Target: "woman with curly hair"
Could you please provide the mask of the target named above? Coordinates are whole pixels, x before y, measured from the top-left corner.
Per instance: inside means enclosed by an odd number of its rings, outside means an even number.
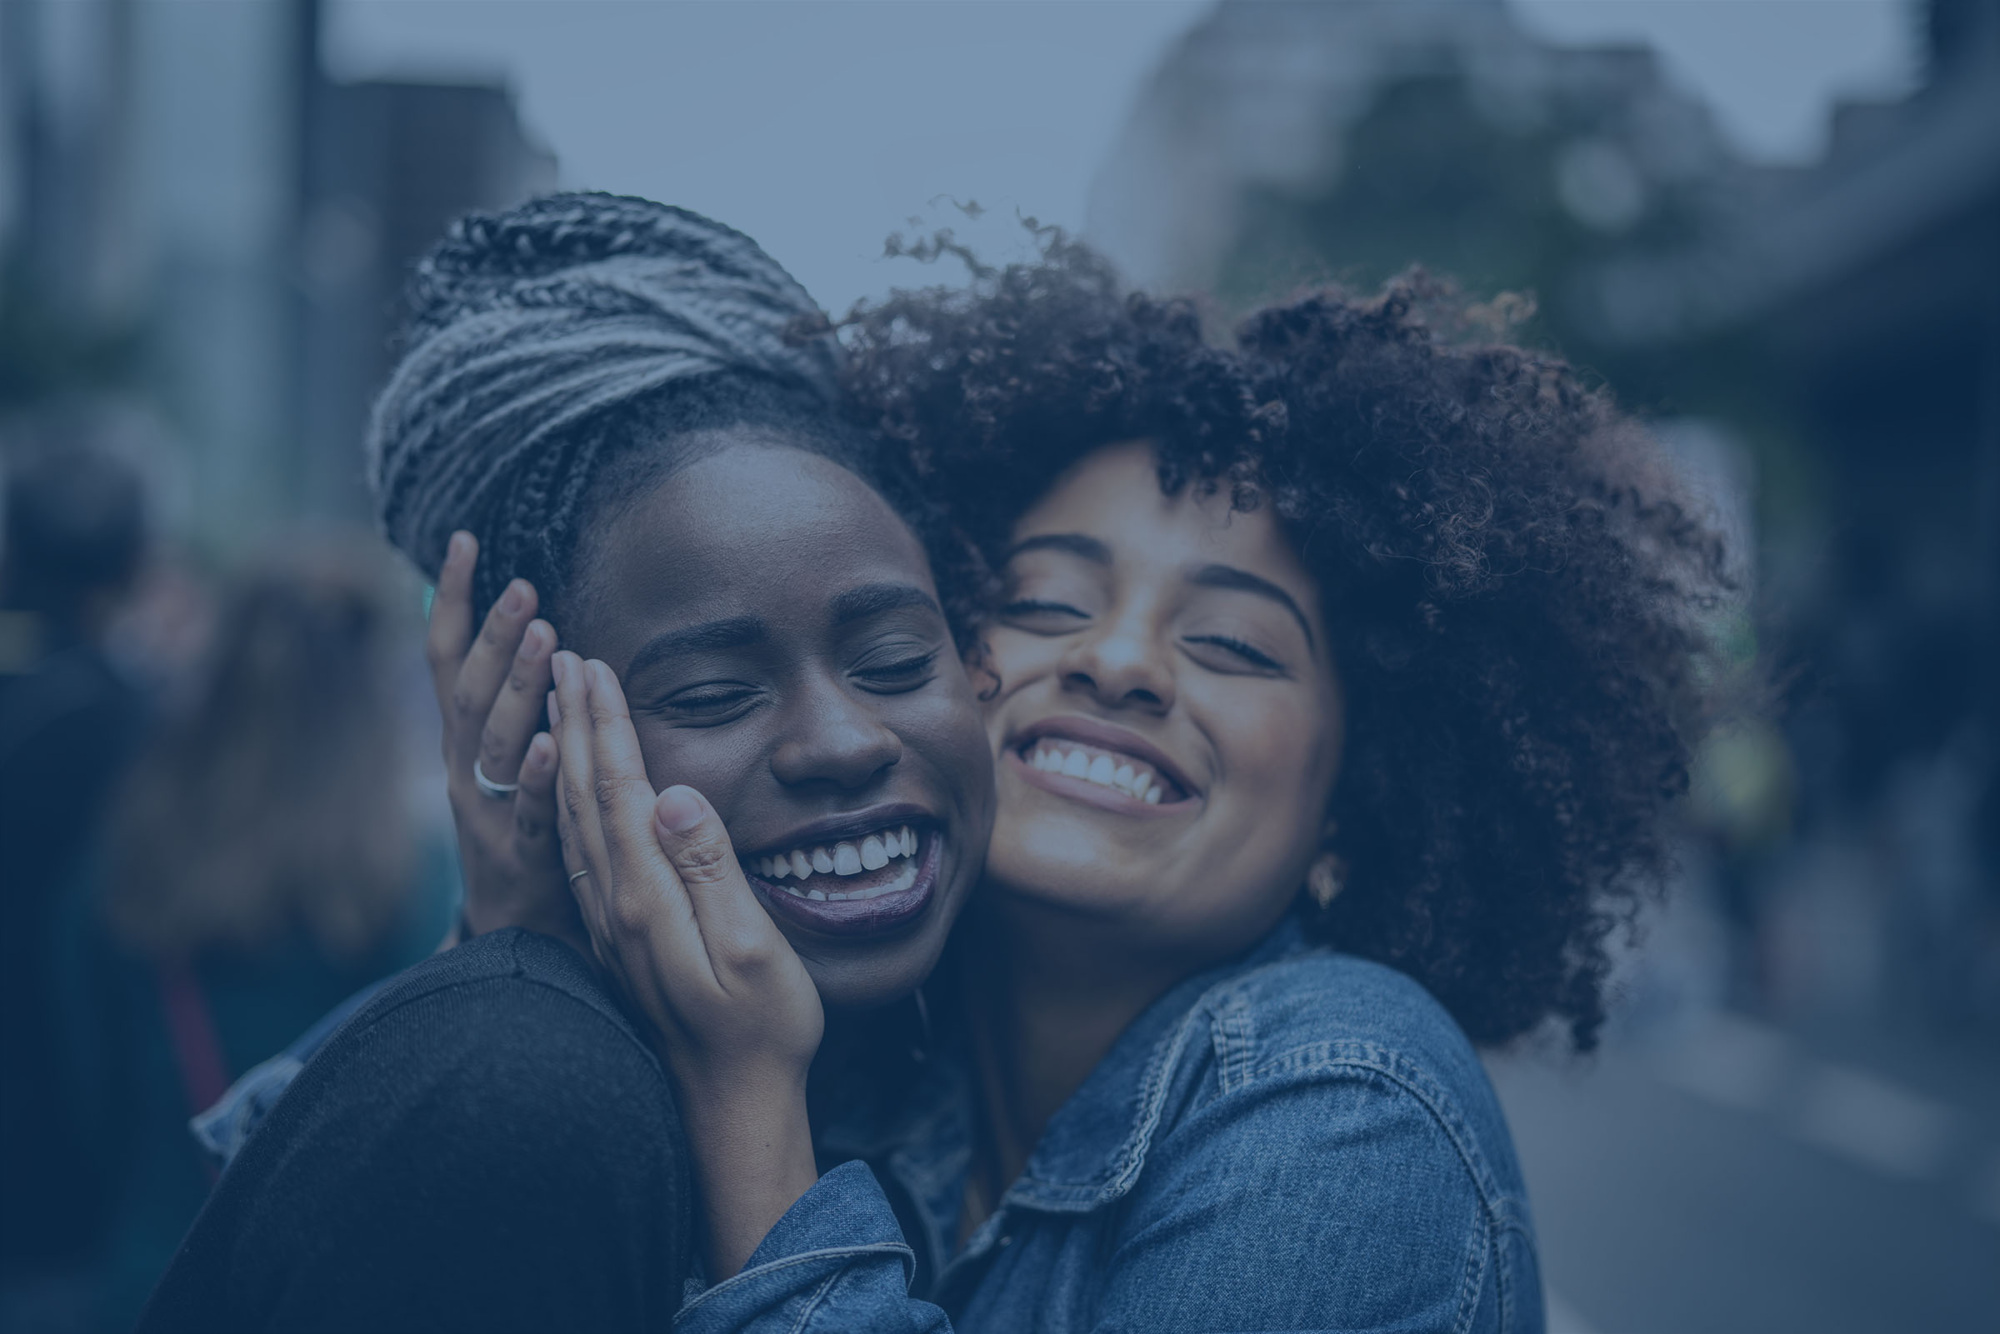
[[[1556,1021],[1585,1049],[1603,1021],[1608,936],[1665,868],[1662,809],[1684,786],[1705,645],[1698,613],[1723,584],[1718,548],[1647,465],[1643,439],[1563,364],[1513,347],[1450,341],[1424,313],[1434,293],[1410,280],[1369,301],[1317,293],[1253,314],[1227,349],[1210,344],[1192,305],[1128,295],[1088,252],[1057,242],[1042,264],[1007,269],[971,292],[903,294],[854,324],[846,387],[856,420],[902,445],[991,565],[998,592],[976,656],[998,768],[998,812],[984,880],[926,994],[944,1036],[891,1096],[875,1083],[825,1100],[818,1174],[796,1108],[735,1100],[736,1154],[694,1140],[712,1235],[757,1243],[711,1250],[721,1279],[679,1312],[680,1330],[1538,1329],[1542,1303],[1527,1203],[1503,1118],[1473,1051]],[[662,1032],[700,1026],[684,964],[648,920],[687,898],[648,839],[641,795],[620,797],[610,674],[558,654],[565,850],[596,946]],[[744,858],[762,896],[796,891],[777,859]],[[788,1038],[739,1017],[734,1032],[779,1048]],[[776,997],[744,994],[739,1011],[778,1013]]]

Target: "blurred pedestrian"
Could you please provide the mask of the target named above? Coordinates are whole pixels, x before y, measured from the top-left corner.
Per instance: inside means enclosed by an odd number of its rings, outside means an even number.
[[[145,714],[141,692],[123,678],[104,649],[106,631],[142,562],[148,544],[144,487],[135,471],[111,455],[74,440],[45,441],[11,461],[5,472],[4,531],[0,543],[0,1071],[0,1316],[60,1329],[75,1301],[68,1275],[94,1245],[103,1219],[102,1185],[77,1108],[52,995],[50,944],[56,905],[87,859],[109,791],[135,748]]]
[[[308,543],[254,566],[228,595],[210,657],[184,708],[165,718],[120,799],[107,871],[78,930],[87,941],[73,989],[85,1030],[127,1074],[121,1132],[125,1155],[106,1254],[104,1311],[108,1324],[129,1325],[204,1199],[211,1178],[186,1123],[220,1096],[234,1076],[278,1052],[317,1018],[358,988],[428,955],[444,936],[457,907],[457,875],[447,836],[418,819],[405,683],[421,667],[415,644],[415,599],[385,550],[360,539]]]

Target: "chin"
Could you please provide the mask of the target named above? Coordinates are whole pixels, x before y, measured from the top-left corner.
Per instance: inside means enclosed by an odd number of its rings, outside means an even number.
[[[825,1006],[831,1010],[864,1011],[895,1003],[913,993],[933,969],[942,951],[942,939],[935,942],[910,942],[911,948],[875,953],[870,956],[832,960],[804,957],[804,962]]]
[[[1158,893],[1158,877],[1134,876],[1129,861],[1112,850],[1096,847],[1052,850],[1041,854],[1022,854],[1018,843],[1012,856],[997,855],[997,851],[988,855],[986,893],[1088,915],[1114,915],[1142,907]]]

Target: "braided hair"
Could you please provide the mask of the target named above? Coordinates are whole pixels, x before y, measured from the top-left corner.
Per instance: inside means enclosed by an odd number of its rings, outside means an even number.
[[[547,608],[560,608],[575,579],[580,538],[606,510],[699,456],[691,436],[749,426],[840,464],[875,487],[910,524],[930,552],[947,612],[964,625],[966,558],[884,455],[836,412],[840,351],[824,315],[801,286],[747,236],[685,209],[600,192],[541,197],[505,212],[468,214],[419,262],[410,284],[402,355],[374,408],[367,441],[368,473],[386,536],[434,578],[453,530],[468,529],[482,544],[473,596],[487,607],[514,576],[534,582]]]

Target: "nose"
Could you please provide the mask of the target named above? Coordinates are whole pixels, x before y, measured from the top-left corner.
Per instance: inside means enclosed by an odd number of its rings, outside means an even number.
[[[826,682],[795,698],[785,720],[785,736],[771,756],[773,776],[788,786],[822,783],[846,790],[864,787],[899,762],[903,751],[902,740],[864,701],[834,682]]]
[[[1168,713],[1176,699],[1173,677],[1162,643],[1136,608],[1131,615],[1104,621],[1074,637],[1058,666],[1064,689],[1085,693],[1109,708],[1133,708],[1156,714]]]

